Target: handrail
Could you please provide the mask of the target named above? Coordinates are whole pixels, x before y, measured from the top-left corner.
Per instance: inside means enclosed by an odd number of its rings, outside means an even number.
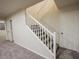
[[[39,23],[33,16],[28,13],[30,12],[25,13],[32,18],[35,22],[43,28],[44,28],[44,30],[50,34],[53,38],[53,51],[54,59],[56,59],[56,32],[53,32],[53,33],[49,31],[46,27]]]
[[[28,15],[36,22],[43,28],[48,32],[49,32],[49,34],[53,35],[54,36],[53,32],[52,34],[47,28],[44,27],[46,26],[44,26],[37,21],[34,17],[27,12]],[[56,33],[55,31],[54,33]]]

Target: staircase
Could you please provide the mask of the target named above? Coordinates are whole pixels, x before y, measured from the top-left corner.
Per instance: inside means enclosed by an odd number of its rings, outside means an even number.
[[[56,33],[54,31],[53,33],[51,32],[44,26],[40,23],[31,15],[27,12],[26,14],[28,18],[28,20],[26,17],[26,23],[28,26],[30,30],[31,28],[31,30],[34,34],[37,38],[38,36],[38,40],[42,40],[41,41],[48,49],[52,54],[53,57],[54,55],[54,59],[56,59]]]
[[[36,35],[40,40],[41,38],[41,40],[53,53],[53,37],[43,29],[38,25],[31,25],[31,29]]]

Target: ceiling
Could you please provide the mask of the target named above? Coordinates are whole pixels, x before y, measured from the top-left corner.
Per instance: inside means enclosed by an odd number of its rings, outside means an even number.
[[[16,12],[17,11],[22,10],[20,9],[26,8],[33,5],[38,2],[43,1],[41,0],[0,0],[0,18],[3,18],[8,16]],[[58,8],[62,8],[66,6],[72,5],[79,4],[79,2],[78,4],[79,0],[54,0]]]
[[[75,5],[79,4],[79,0],[54,0],[58,8],[63,8],[69,6]]]
[[[32,5],[33,5],[38,2],[43,1],[41,0],[0,0],[0,18],[3,18],[12,14],[15,13],[15,12],[20,10],[21,9],[26,8]]]

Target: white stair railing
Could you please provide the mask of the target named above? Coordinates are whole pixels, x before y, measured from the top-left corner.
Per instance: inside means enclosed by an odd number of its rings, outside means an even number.
[[[31,15],[27,12],[26,14],[28,18],[28,20],[26,17],[26,21],[28,26],[33,32],[34,33],[35,33],[38,38],[44,43],[53,54],[54,55],[54,59],[56,59],[56,32],[51,33],[46,27],[41,24]]]

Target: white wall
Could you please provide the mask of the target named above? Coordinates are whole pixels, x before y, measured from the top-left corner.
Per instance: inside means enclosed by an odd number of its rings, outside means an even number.
[[[51,31],[55,31],[56,29],[57,34],[59,34],[57,37],[57,43],[61,44],[60,45],[60,46],[70,49],[74,50],[79,52],[79,5],[74,5],[76,6],[70,6],[59,10],[54,8],[53,10],[53,8],[50,10],[42,17],[41,18],[40,22],[44,25]],[[63,32],[64,33],[62,37],[61,32]]]
[[[61,12],[59,12],[55,10],[49,10],[49,12],[41,18],[40,22],[44,25],[51,31],[55,31],[56,30],[57,34],[59,34],[57,37],[57,43],[61,44],[60,45],[60,46],[70,49],[74,50],[79,52],[79,9],[76,8],[78,7],[74,8],[76,6],[72,7],[73,6],[66,8],[62,10],[59,11]],[[61,32],[63,32],[64,33],[62,37]],[[53,30],[54,28],[55,30]]]
[[[22,12],[17,13],[12,16],[11,15],[12,24],[13,32],[14,42],[24,47],[25,48],[26,48],[33,51],[34,52],[40,55],[48,58],[49,59],[53,59],[53,56],[47,47],[43,44],[42,44],[41,40],[38,39],[30,30],[26,24],[25,19],[25,11],[20,11]]]
[[[62,32],[65,34],[61,35],[60,44],[61,46],[66,48],[74,50],[79,52],[79,10],[74,10],[72,11],[67,11],[61,12],[60,17],[60,32]]]
[[[29,8],[27,8],[27,12],[28,12],[42,24],[52,32],[56,32],[57,33],[57,37],[56,38],[58,43],[59,41],[59,37],[60,39],[59,34],[59,20],[60,22],[59,17],[59,11],[54,1],[55,0],[45,0],[41,2],[36,4],[36,5],[33,6]]]
[[[56,31],[57,33],[57,38],[56,36],[57,40],[57,43],[61,44],[60,45],[60,46],[70,49],[77,51],[79,51],[79,25],[78,27],[79,23],[79,5],[75,5],[66,7],[61,8],[63,9],[58,9],[56,5],[53,0],[49,0],[51,1],[46,1],[46,5],[44,5],[44,2],[38,3],[40,4],[35,5],[30,8],[28,8],[30,14],[35,17],[38,21],[48,28],[51,32]],[[62,37],[61,32],[63,32],[64,33]],[[43,6],[45,7],[42,7]]]
[[[10,19],[6,19],[5,21],[5,25],[6,29],[5,27],[6,31],[6,40],[8,40],[12,41],[13,37],[12,39],[12,33],[11,24],[10,20],[12,19],[8,18]]]

